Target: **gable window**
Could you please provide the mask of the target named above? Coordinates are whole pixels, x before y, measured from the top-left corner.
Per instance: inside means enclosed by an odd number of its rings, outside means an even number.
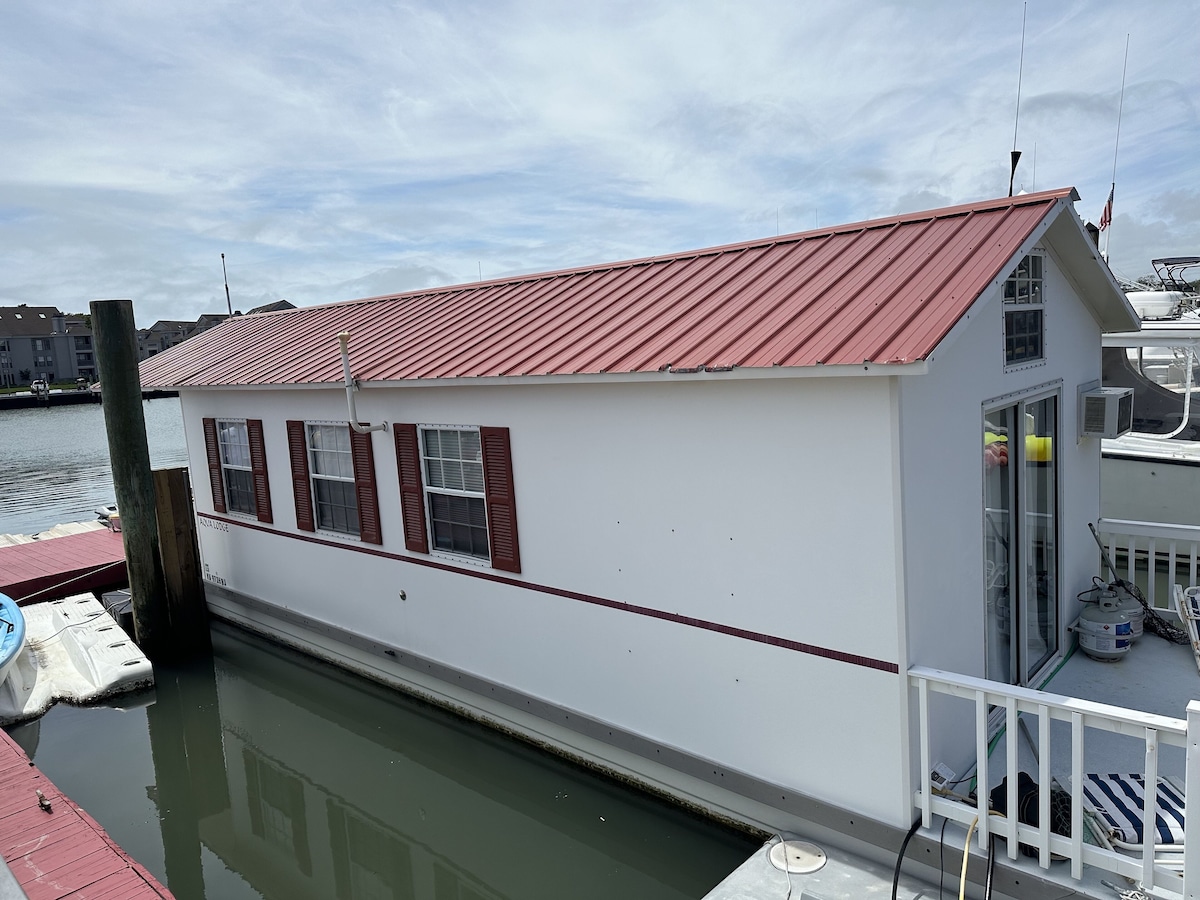
[[[488,562],[493,568],[520,573],[509,432],[507,428],[443,425],[397,424],[394,428],[406,548],[421,553],[433,552]]]
[[[290,421],[287,423],[298,529],[310,531],[319,530],[354,536],[367,543],[382,544],[375,481],[371,435],[351,430],[347,423]]]
[[[1031,254],[1025,257],[1005,282],[1003,292],[1005,343],[1005,366],[1013,366],[1043,360],[1044,353],[1043,257]]]
[[[254,419],[224,419],[204,418],[203,423],[207,458],[214,510],[221,513],[232,512],[255,517],[260,521],[269,523],[273,522],[262,421]]]

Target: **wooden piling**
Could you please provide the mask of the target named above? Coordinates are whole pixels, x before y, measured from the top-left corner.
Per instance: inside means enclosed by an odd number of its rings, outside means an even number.
[[[138,353],[133,308],[131,300],[100,300],[89,303],[97,365],[102,387],[102,402],[117,504],[120,513],[137,643],[152,662],[168,659],[173,651],[160,557],[153,482],[151,475],[138,367]]]
[[[180,468],[152,470],[156,504],[158,535],[174,658],[211,655],[211,641],[206,603],[201,575],[188,469]]]

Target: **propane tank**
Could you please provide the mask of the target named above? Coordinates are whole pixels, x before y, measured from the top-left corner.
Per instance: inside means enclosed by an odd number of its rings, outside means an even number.
[[[1117,661],[1129,652],[1131,640],[1131,625],[1128,616],[1121,612],[1116,593],[1106,588],[1096,592],[1096,605],[1087,604],[1080,615],[1078,629],[1079,645],[1089,657],[1103,661]]]
[[[1121,582],[1116,582],[1109,586],[1117,597],[1119,610],[1129,618],[1131,627],[1130,636],[1130,642],[1136,641],[1143,635],[1144,625],[1145,609],[1139,601],[1125,588]]]

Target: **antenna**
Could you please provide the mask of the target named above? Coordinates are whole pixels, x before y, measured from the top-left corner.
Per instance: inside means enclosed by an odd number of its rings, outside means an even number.
[[[1018,83],[1016,106],[1014,117],[1014,135],[1013,148],[1010,154],[1011,167],[1010,174],[1009,197],[1013,197],[1013,189],[1015,173],[1022,152],[1017,149],[1017,134],[1019,119],[1019,111],[1021,87],[1023,75],[1023,60],[1027,6],[1027,1],[1023,6],[1023,11]]]
[[[1103,255],[1107,263],[1109,256],[1109,246],[1111,239],[1112,208],[1115,194],[1115,184],[1121,119],[1123,112],[1123,98],[1126,80],[1129,43],[1130,37],[1127,32],[1127,37],[1120,94],[1116,135],[1114,146],[1114,157],[1111,188],[1108,199],[1101,217],[1100,230],[1107,230]]]
[[[225,290],[227,298],[227,304],[230,318],[233,315],[225,263],[225,255],[222,251],[221,256]]]

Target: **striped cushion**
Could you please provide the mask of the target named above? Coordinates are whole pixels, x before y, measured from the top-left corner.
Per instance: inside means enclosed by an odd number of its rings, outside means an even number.
[[[1087,774],[1084,783],[1084,794],[1092,806],[1111,828],[1116,839],[1129,844],[1141,844],[1143,840],[1143,821],[1145,781],[1141,774],[1109,775]],[[1184,835],[1184,796],[1165,780],[1160,778],[1157,789],[1156,844],[1182,843]]]

